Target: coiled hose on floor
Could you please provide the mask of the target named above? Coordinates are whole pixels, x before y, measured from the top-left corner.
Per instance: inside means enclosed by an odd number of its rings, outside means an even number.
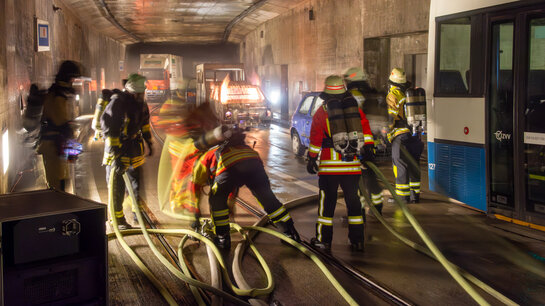
[[[114,234],[109,237],[118,239],[123,248],[170,305],[177,305],[173,297],[124,240],[123,235],[143,235],[155,256],[177,277],[189,285],[199,305],[205,304],[197,288],[201,288],[236,304],[245,305],[250,305],[249,303],[225,292],[191,277],[189,271],[183,259],[183,247],[189,236],[203,242],[211,249],[221,268],[226,283],[235,294],[239,296],[253,297],[270,294],[274,288],[274,283],[270,269],[262,256],[246,234],[247,231],[260,231],[281,239],[299,250],[314,261],[346,301],[351,305],[357,305],[356,301],[351,297],[318,257],[299,243],[274,230],[256,226],[244,227],[231,223],[232,229],[241,233],[260,263],[267,277],[267,286],[263,288],[239,288],[232,283],[229,276],[227,267],[219,250],[210,239],[194,231],[186,229],[147,229],[138,205],[127,174],[122,175],[128,190],[134,210],[141,228],[137,229],[120,230],[118,229],[113,206],[111,202],[113,190],[110,182],[109,191],[109,211],[112,222]],[[150,234],[182,236],[178,249],[179,260],[183,270],[181,271],[162,255],[151,239]],[[113,182],[114,169],[112,170],[109,181]]]
[[[194,231],[183,229],[168,229],[156,230],[146,229],[132,189],[128,188],[138,221],[143,228],[120,231],[117,227],[117,220],[112,217],[112,222],[115,236],[119,239],[122,246],[132,259],[164,297],[167,302],[172,305],[177,304],[172,296],[134,252],[123,239],[123,235],[142,234],[157,258],[175,275],[189,285],[199,305],[205,305],[198,287],[237,304],[249,305],[248,303],[217,288],[192,278],[183,258],[183,247],[189,236],[204,242],[215,257],[223,273],[226,282],[233,292],[240,296],[254,297],[268,294],[273,291],[274,283],[270,269],[247,234],[247,231],[263,232],[281,239],[293,246],[315,262],[337,290],[350,305],[358,305],[316,255],[297,242],[273,230],[258,226],[241,227],[237,224],[231,223],[232,230],[240,232],[243,237],[243,242],[251,248],[266,274],[268,285],[264,288],[258,289],[249,287],[241,273],[240,265],[244,247],[242,243],[237,246],[233,263],[233,274],[236,281],[242,288],[235,287],[231,282],[226,265],[220,252],[211,240]],[[427,255],[438,260],[453,277],[479,305],[489,305],[466,281],[468,280],[500,301],[508,305],[517,305],[517,304],[470,274],[448,261],[427,235],[403,202],[397,196],[393,188],[382,173],[373,163],[367,162],[366,164],[384,183],[411,224],[422,238],[431,251],[404,237],[395,231],[382,217],[371,203],[360,179],[360,190],[365,202],[376,217],[389,231],[406,244]],[[178,254],[182,272],[168,261],[157,249],[151,239],[148,233],[183,236],[178,248]],[[286,204],[291,209],[294,205],[289,204],[302,204],[309,201],[303,201],[299,199]],[[125,173],[124,179],[127,186],[131,186]],[[110,202],[110,215],[113,215],[113,207]],[[108,188],[112,199],[112,188]],[[259,304],[259,300],[255,300],[252,304]]]

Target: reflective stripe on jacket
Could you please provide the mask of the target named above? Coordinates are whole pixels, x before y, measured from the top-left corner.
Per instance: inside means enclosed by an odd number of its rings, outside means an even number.
[[[388,93],[386,99],[388,107],[389,125],[390,130],[387,134],[388,139],[391,143],[395,137],[402,134],[410,132],[408,124],[406,118],[404,109],[406,97],[399,87],[395,86],[391,86]]]
[[[324,105],[318,109],[312,120],[309,151],[309,156],[315,159],[321,151],[318,175],[353,175],[361,174],[360,163],[355,157],[353,161],[342,161],[340,154],[331,147],[322,147],[324,138],[331,138],[328,116],[325,105]],[[374,145],[374,142],[369,123],[365,115],[361,109],[359,109],[365,141],[365,145]]]
[[[193,171],[193,184],[198,188],[212,183],[213,179],[221,174],[231,167],[242,161],[253,159],[257,160],[261,160],[257,152],[246,145],[238,145],[234,146],[230,146],[222,148],[220,147],[215,147],[211,149],[199,158],[199,160],[195,163]],[[221,153],[217,151],[221,149]],[[198,196],[200,199],[200,194]]]

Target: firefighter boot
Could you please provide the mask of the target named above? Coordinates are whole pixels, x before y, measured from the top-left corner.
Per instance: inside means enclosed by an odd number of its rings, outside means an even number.
[[[231,248],[231,242],[230,233],[228,233],[224,234],[216,235],[213,240],[215,244],[219,249],[226,250],[230,250]]]
[[[312,238],[310,242],[311,245],[315,248],[319,249],[328,254],[331,254],[331,243],[326,242],[322,242],[316,238]]]
[[[413,189],[412,191],[411,189],[410,194],[411,192],[410,197],[410,203],[419,203],[420,201],[420,193],[416,193]]]
[[[364,252],[364,242],[358,242],[354,243],[351,243],[350,247],[352,252]]]
[[[117,218],[117,226],[119,230],[123,230],[132,229],[133,227],[128,223],[124,217],[120,217],[122,218]]]
[[[298,242],[300,242],[300,238],[298,233],[294,226],[294,223],[291,219],[285,222],[279,221],[281,222],[276,223],[277,226],[285,236],[294,240]]]

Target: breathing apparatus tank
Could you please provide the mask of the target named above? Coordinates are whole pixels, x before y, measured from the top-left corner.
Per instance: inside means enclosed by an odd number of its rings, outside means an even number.
[[[363,147],[365,142],[359,109],[358,104],[356,100],[353,96],[349,95],[342,100],[344,118],[347,128],[349,147],[349,154],[361,155],[363,153],[361,151]]]
[[[426,134],[426,99],[425,90],[422,88],[410,88],[406,90],[406,95],[405,112],[407,120],[408,125],[412,127],[412,134],[415,135],[419,133]]]
[[[343,160],[350,160],[356,155],[360,155],[364,142],[363,130],[361,126],[361,120],[357,101],[353,98],[351,94],[347,94],[342,77],[333,75],[326,78],[324,92],[329,94],[329,99],[326,100],[326,104],[331,135],[333,143],[333,148],[342,155]]]
[[[202,151],[206,150],[225,141],[231,137],[233,133],[227,126],[221,125],[212,130],[204,133],[193,142],[196,148]]]

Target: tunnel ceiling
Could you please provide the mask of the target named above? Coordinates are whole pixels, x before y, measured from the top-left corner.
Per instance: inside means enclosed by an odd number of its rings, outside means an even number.
[[[86,24],[99,31],[115,39],[127,44],[139,42],[169,42],[185,44],[214,44],[222,42],[240,42],[245,35],[261,24],[308,0],[219,0],[197,1],[163,0],[61,0],[67,7]]]

